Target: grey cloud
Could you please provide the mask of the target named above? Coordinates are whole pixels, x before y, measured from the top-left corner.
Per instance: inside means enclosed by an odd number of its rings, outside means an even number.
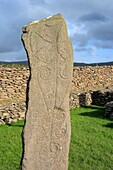
[[[2,7],[0,6],[1,13],[0,18],[1,27],[0,28],[1,35],[0,42],[0,52],[6,52],[17,51],[21,49],[22,48],[21,46],[20,39],[21,25],[23,22],[23,11],[24,9],[21,3],[18,2],[20,1],[14,1],[14,3],[9,2],[11,1],[6,0],[2,2]]]
[[[112,41],[111,40],[113,41],[113,23],[106,23],[108,24],[103,24],[94,26],[91,28],[90,33],[94,39],[105,41],[110,41],[108,40]]]
[[[107,17],[104,16],[98,13],[93,12],[95,13],[90,13],[82,16],[78,19],[81,21],[86,22],[88,21],[89,22],[101,21],[104,22],[108,20]]]
[[[35,7],[31,4],[29,0],[25,0],[23,1],[19,0],[13,1],[4,0],[4,2],[3,0],[1,5],[0,3],[0,14],[1,12],[0,19],[0,24],[1,22],[0,30],[1,34],[0,43],[0,51],[1,53],[5,52],[18,51],[22,49],[23,48],[22,45],[21,41],[22,27],[33,20],[40,19],[42,18],[40,17],[44,17],[44,11],[46,14],[46,10],[41,8],[39,7],[41,6]],[[37,11],[40,11],[40,14],[37,14]]]
[[[78,44],[78,46],[82,46],[83,47],[87,45],[89,40],[89,38],[87,34],[74,33],[76,34],[74,35],[72,41],[76,44]]]
[[[93,13],[101,14],[102,16],[107,14],[107,16],[111,16],[112,13],[113,15],[113,9],[112,5],[110,6],[109,4],[112,4],[112,0],[104,0],[104,2],[96,0],[95,1],[87,0],[70,0],[72,1],[67,0],[63,1],[59,0],[44,0],[40,1],[34,0],[31,0],[31,2],[33,1],[35,6],[37,5],[37,6],[42,4],[43,6],[41,7],[48,9],[48,10],[50,13],[50,15],[54,13],[62,13],[65,17],[68,20],[73,21],[77,21],[78,19],[79,18],[85,14],[88,13],[88,14]],[[50,3],[47,3],[48,2]]]
[[[86,47],[94,45],[98,48],[112,48],[113,40],[113,20],[112,22],[113,14],[113,6],[108,4],[112,4],[112,0],[106,0],[102,1],[94,0],[96,1],[86,0],[70,0],[72,1],[66,0],[65,1],[59,0],[37,0],[14,0],[11,1],[7,0],[0,0],[0,24],[1,22],[0,30],[1,34],[0,39],[0,52],[3,53],[10,52],[14,52],[18,51],[19,52],[23,49],[21,41],[22,27],[28,23],[33,20],[38,20],[54,14],[59,13],[63,14],[66,21],[70,22],[70,24],[73,24],[79,28],[82,25],[84,25],[84,30],[80,31],[75,30],[75,31],[70,38],[71,38],[74,47],[78,46],[78,51],[80,50],[85,51],[85,49],[91,51]],[[22,55],[23,53],[19,54]],[[85,29],[85,34],[84,32]]]
[[[111,41],[106,41],[106,43],[103,41],[97,40],[93,42],[93,45],[97,47],[97,48],[106,49],[113,49],[113,40]]]
[[[73,49],[78,52],[90,51],[89,52],[93,49],[90,47],[86,47],[88,48],[84,47],[77,47]]]

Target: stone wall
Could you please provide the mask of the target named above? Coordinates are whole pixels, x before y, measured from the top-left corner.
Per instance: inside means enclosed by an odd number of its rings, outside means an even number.
[[[20,102],[22,103],[12,103],[2,107],[0,107],[0,125],[4,124],[8,124],[12,122],[17,122],[15,121],[20,120],[24,118],[25,116],[26,106],[25,102]]]
[[[25,100],[26,87],[28,78],[29,76],[29,69],[25,67],[15,68],[0,67],[0,101],[10,99],[23,99]]]
[[[93,67],[89,66],[84,66],[86,67],[74,67],[73,72],[73,77],[72,88],[72,92],[76,92],[76,93],[89,91],[92,90],[97,90],[102,89],[113,84],[113,66],[97,66]]]
[[[73,108],[81,106],[89,105],[93,102],[93,103],[98,105],[102,105],[103,100],[104,104],[109,101],[111,101],[111,97],[113,100],[113,85],[109,91],[110,91],[108,94],[108,88],[106,87],[110,87],[113,83],[113,66],[100,66],[92,67],[86,66],[88,67],[74,67],[73,72],[73,78],[71,91],[70,96],[70,108]],[[0,124],[10,123],[11,122],[16,121],[22,118],[24,118],[25,110],[26,110],[25,106],[26,90],[27,82],[29,75],[29,69],[25,67],[18,68],[14,68],[0,67]],[[107,89],[103,91],[102,90],[102,89]]]
[[[91,105],[92,101],[92,96],[90,92],[83,92],[81,93],[77,93],[79,94],[74,93],[70,93],[70,103],[69,101],[70,108],[74,108],[82,106],[87,106]]]
[[[85,67],[74,67],[73,72],[73,76],[72,87],[71,92],[74,93],[79,94],[77,93],[86,92],[92,90],[99,90],[104,88],[113,84],[113,66],[97,66],[95,67],[87,66]],[[25,67],[21,68],[12,68],[0,67],[0,102],[1,100],[12,99],[24,99],[25,101],[26,86],[29,75],[29,69]]]
[[[94,105],[103,106],[107,103],[113,101],[113,86],[109,86],[109,88],[106,88],[102,90],[93,91],[91,95],[92,100],[92,104]]]

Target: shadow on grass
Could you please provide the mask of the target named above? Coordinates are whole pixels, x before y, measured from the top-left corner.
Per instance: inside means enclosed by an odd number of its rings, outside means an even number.
[[[113,128],[113,123],[109,123],[106,125],[102,125],[105,127],[109,128]]]
[[[86,106],[83,108],[89,109],[93,109],[88,111],[87,109],[87,112],[80,113],[79,115],[84,116],[93,117],[102,119],[106,119],[104,116],[105,112],[105,108],[101,107],[100,108],[95,106]]]
[[[91,118],[105,119],[109,121],[113,121],[113,119],[111,119],[107,117],[104,116],[105,112],[105,108],[104,107],[100,107],[96,106],[98,107],[94,106],[86,106],[83,108],[89,109],[91,110],[87,110],[87,112],[80,113],[79,115],[84,116],[93,117]],[[112,128],[113,128],[113,122],[109,122],[111,123],[107,123],[106,125],[102,125],[103,127]]]
[[[14,127],[23,127],[25,125],[13,124],[7,124],[7,126]]]

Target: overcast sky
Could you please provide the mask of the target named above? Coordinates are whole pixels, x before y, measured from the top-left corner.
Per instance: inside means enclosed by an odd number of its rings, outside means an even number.
[[[79,62],[84,62],[88,63],[99,62],[113,61],[113,0],[92,0],[94,1],[88,0],[0,0],[0,61],[6,61],[27,60],[26,54],[24,50],[23,46],[21,42],[22,27],[30,22],[34,20],[39,20],[58,13],[62,14],[66,20],[69,36],[73,45],[74,51],[74,61]]]

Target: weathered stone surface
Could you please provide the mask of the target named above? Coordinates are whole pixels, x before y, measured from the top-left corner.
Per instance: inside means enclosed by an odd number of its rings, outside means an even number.
[[[73,52],[71,44],[68,38],[66,26],[65,22],[62,16],[59,14],[52,17],[47,18],[40,21],[33,22],[27,25],[23,30],[22,40],[23,40],[28,56],[30,64],[31,72],[29,86],[29,90],[28,99],[29,97],[28,105],[28,109],[27,109],[25,126],[23,132],[23,138],[24,142],[23,155],[21,165],[22,170],[68,170],[68,158],[70,139],[70,124],[69,101],[69,95],[71,83],[72,75],[73,56]]]

